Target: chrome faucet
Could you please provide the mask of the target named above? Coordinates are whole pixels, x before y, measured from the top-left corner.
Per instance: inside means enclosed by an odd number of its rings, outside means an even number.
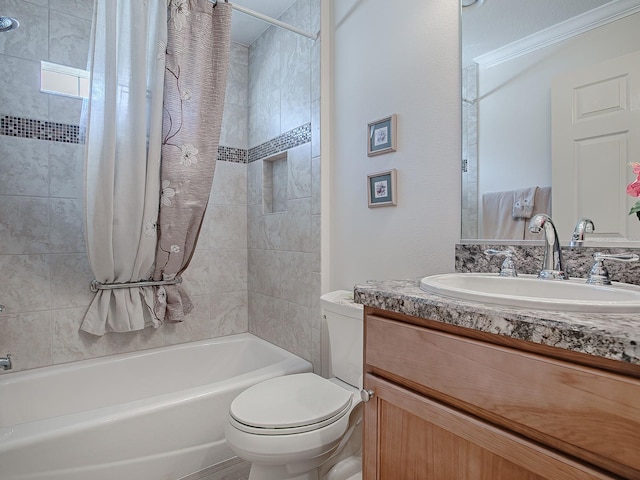
[[[0,367],[3,367],[4,370],[9,370],[12,368],[11,355],[7,353],[6,357],[0,357]]]
[[[581,218],[576,224],[569,246],[572,248],[582,248],[584,241],[585,237],[585,233],[591,233],[596,230],[593,221],[587,218]]]
[[[544,256],[542,268],[538,275],[539,279],[561,280],[565,280],[569,278],[564,269],[564,263],[560,244],[555,226],[549,216],[545,214],[538,214],[531,218],[529,226],[529,231],[533,233],[539,233],[543,230],[545,247],[544,252]]]

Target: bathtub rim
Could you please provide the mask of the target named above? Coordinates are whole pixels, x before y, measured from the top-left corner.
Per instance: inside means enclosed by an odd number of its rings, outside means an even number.
[[[221,343],[240,342],[244,340],[256,340],[267,345],[280,353],[284,356],[291,355],[301,358],[300,356],[249,332],[234,334],[189,342],[185,342],[157,347],[151,347],[133,351],[101,356],[26,369],[13,372],[8,371],[4,373],[0,374],[0,387],[16,382],[20,381],[24,378],[32,378],[36,379],[41,376],[45,376],[58,371],[77,368],[82,369],[115,361],[122,361],[129,358],[141,357],[153,355],[165,351],[170,351],[192,348],[203,345],[212,345]]]

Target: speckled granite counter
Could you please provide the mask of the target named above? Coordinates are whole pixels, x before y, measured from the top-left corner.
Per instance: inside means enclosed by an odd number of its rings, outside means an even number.
[[[486,305],[478,303],[445,298],[422,291],[419,286],[419,279],[391,281],[374,281],[354,286],[354,302],[394,312],[434,320],[453,325],[504,336],[620,361],[640,365],[640,312],[636,314],[608,314],[568,313]]]

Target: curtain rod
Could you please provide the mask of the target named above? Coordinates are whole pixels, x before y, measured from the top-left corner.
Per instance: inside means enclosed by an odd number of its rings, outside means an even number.
[[[316,40],[318,36],[305,31],[276,19],[273,18],[239,5],[231,4],[233,9],[245,14],[251,16],[260,20],[278,27],[295,33],[306,37],[312,40]],[[218,3],[217,0],[211,0],[214,6]]]

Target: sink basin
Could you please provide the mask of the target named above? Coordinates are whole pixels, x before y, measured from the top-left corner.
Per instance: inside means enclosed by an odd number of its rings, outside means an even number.
[[[545,310],[599,313],[640,313],[640,286],[615,282],[610,286],[598,286],[585,284],[585,279],[555,280],[541,280],[533,275],[521,275],[517,277],[501,277],[496,274],[470,273],[453,273],[423,277],[420,282],[420,288],[427,292],[452,298],[489,304]]]

